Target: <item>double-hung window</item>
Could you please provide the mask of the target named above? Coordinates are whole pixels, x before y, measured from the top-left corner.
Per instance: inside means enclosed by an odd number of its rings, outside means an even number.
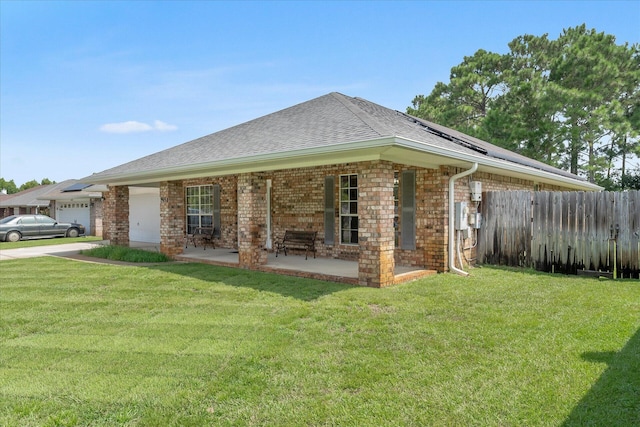
[[[342,244],[358,244],[358,183],[357,174],[340,175],[340,223],[341,231],[340,235]]]
[[[213,185],[203,185],[201,186],[186,187],[186,202],[187,224],[187,233],[193,233],[197,227],[213,227]]]

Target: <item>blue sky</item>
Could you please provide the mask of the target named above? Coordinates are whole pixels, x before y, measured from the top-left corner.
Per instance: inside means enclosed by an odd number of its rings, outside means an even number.
[[[332,2],[102,1],[0,1],[0,176],[17,184],[47,178],[54,180],[77,179],[334,91],[363,98],[403,112],[417,94],[428,94],[437,81],[448,81],[450,68],[479,49],[505,53],[511,40],[523,34],[558,36],[563,29],[586,23],[587,27],[615,35],[618,43],[640,43],[640,1],[490,1]]]

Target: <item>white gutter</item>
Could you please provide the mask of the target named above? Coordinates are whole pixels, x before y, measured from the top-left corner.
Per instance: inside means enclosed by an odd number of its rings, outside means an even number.
[[[529,166],[501,159],[480,155],[465,153],[405,138],[399,138],[395,140],[398,146],[458,160],[477,163],[483,166],[495,168],[502,170],[528,175],[530,180],[535,181],[535,177],[549,180],[557,182],[560,181],[570,182],[584,190],[600,191],[604,188],[592,183],[542,170]]]
[[[135,182],[154,182],[159,180],[164,181],[168,175],[189,175],[189,177],[196,177],[203,173],[209,172],[213,169],[234,168],[249,166],[251,170],[265,170],[258,165],[272,162],[285,164],[293,159],[321,155],[325,155],[335,159],[340,153],[354,151],[389,147],[395,145],[396,137],[383,137],[360,141],[353,141],[318,147],[306,148],[288,151],[253,155],[244,157],[218,160],[202,163],[163,167],[156,169],[112,174],[95,177],[94,175],[101,175],[102,172],[82,178],[80,181],[88,183],[108,185]]]
[[[272,183],[272,179],[267,179],[266,182],[267,189],[266,192],[266,230],[267,234],[266,241],[266,248],[270,250],[273,246],[271,224],[272,220],[271,215],[271,203]]]
[[[454,215],[455,193],[455,181],[460,178],[474,173],[478,168],[478,164],[476,161],[470,169],[457,174],[450,177],[449,182],[449,209],[448,232],[448,262],[450,271],[452,271],[463,276],[468,276],[469,273],[455,267],[454,254]]]

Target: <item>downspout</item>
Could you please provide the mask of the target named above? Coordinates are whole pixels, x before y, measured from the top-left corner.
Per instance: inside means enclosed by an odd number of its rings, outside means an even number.
[[[473,173],[477,170],[478,164],[476,161],[470,169],[457,174],[450,177],[449,182],[449,205],[448,248],[448,262],[450,271],[452,271],[463,276],[468,276],[468,273],[455,267],[454,238],[454,216],[455,194],[454,184],[457,179],[464,177]]]
[[[272,249],[272,241],[271,218],[271,201],[272,183],[272,179],[267,179],[266,182],[267,189],[266,192],[266,210],[267,208],[266,217],[266,227],[267,231],[266,244],[266,249]]]

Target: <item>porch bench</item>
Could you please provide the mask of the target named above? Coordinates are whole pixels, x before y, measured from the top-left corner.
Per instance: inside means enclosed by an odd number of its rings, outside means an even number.
[[[186,235],[185,244],[185,249],[191,241],[195,248],[199,242],[203,246],[203,250],[206,250],[206,246],[210,244],[213,249],[215,249],[214,239],[215,229],[214,227],[199,227],[194,230],[194,232]]]
[[[316,255],[315,242],[317,232],[313,231],[302,231],[286,230],[284,237],[280,240],[276,241],[276,258],[281,250],[283,251],[286,257],[288,249],[296,249],[305,250],[305,260],[308,259],[308,254],[311,250],[315,259]]]

